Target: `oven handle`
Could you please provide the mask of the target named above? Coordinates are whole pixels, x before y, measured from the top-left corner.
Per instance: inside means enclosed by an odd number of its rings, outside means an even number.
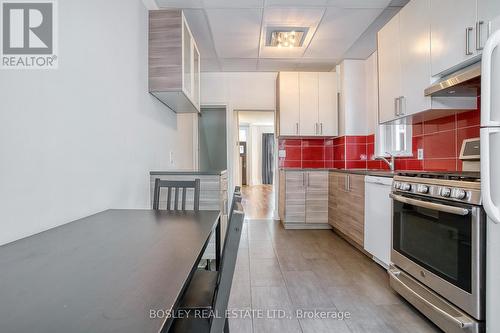
[[[400,202],[429,209],[431,209],[439,211],[453,214],[458,215],[465,216],[469,214],[469,210],[465,208],[450,206],[413,199],[391,193],[390,196],[393,199]]]
[[[394,280],[409,293],[418,299],[423,305],[427,306],[436,312],[440,314],[453,323],[465,331],[468,328],[472,327],[473,323],[466,317],[456,317],[453,315],[440,308],[425,298],[415,291],[409,286],[402,281],[399,277],[401,273],[399,270],[392,268],[388,270],[390,277]]]

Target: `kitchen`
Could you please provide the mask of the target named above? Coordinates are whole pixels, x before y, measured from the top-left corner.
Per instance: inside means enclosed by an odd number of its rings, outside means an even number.
[[[205,332],[440,332],[500,332],[499,304],[500,266],[495,259],[500,253],[498,158],[499,119],[498,68],[500,61],[500,2],[492,0],[366,0],[353,2],[338,0],[208,0],[46,1],[53,9],[50,34],[30,21],[25,41],[15,40],[22,32],[13,23],[29,5],[2,0],[2,58],[39,52],[49,44],[55,65],[43,63],[37,70],[3,61],[0,78],[2,178],[2,234],[0,238],[0,294],[0,332],[83,332]],[[274,153],[265,148],[269,158],[252,166],[250,175],[242,165],[239,115],[272,114],[275,121],[266,120],[266,133],[256,132],[254,140],[272,132]],[[164,315],[194,309],[187,304],[203,296],[212,300],[200,308],[227,312],[225,317],[192,318]],[[26,15],[46,15],[44,6],[26,10]],[[36,43],[37,52],[20,47]],[[37,313],[23,320],[22,313]]]

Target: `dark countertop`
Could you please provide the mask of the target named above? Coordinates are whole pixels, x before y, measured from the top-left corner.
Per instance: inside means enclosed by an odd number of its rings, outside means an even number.
[[[84,333],[95,332],[158,333],[167,319],[150,319],[150,310],[167,310],[175,306],[216,226],[220,211],[176,212],[145,210],[108,210],[5,245],[0,246],[0,332],[21,333],[29,332],[48,333],[61,332]]]
[[[152,171],[151,170],[150,175],[221,175],[227,172],[227,170],[207,170],[203,171],[197,170],[171,170],[169,171]]]
[[[392,178],[397,172],[386,170],[377,170],[355,169],[347,169],[321,168],[281,168],[281,170],[290,171],[325,171],[345,173],[375,176]]]

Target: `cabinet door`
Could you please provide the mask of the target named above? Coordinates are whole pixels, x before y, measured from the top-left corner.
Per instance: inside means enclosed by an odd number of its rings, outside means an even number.
[[[306,186],[305,184],[306,180],[305,173],[301,172],[290,171],[286,173],[286,182],[285,186],[286,190],[285,197],[285,223],[305,223],[305,190]]]
[[[199,110],[200,107],[200,75],[201,61],[200,54],[195,42],[193,41],[193,101],[195,105],[196,105]]]
[[[183,62],[182,60],[183,70],[182,79],[183,83],[182,87],[184,92],[188,97],[192,99],[192,85],[193,83],[192,78],[193,71],[192,52],[193,54],[192,45],[192,36],[186,21],[183,14],[182,17],[182,52]]]
[[[383,123],[397,118],[396,112],[397,100],[401,95],[401,74],[400,51],[399,28],[399,14],[396,14],[378,33],[378,64],[379,82],[379,122]]]
[[[348,199],[346,203],[347,213],[348,214],[347,221],[349,221],[349,230],[347,235],[360,246],[363,247],[364,243],[364,208],[365,188],[364,175],[349,174],[348,186]]]
[[[412,0],[400,12],[400,36],[401,82],[402,96],[400,113],[403,115],[409,115],[426,110],[431,109],[431,98],[424,96],[423,92],[430,84],[431,71],[430,66],[430,20],[429,16],[430,10],[430,0]]]
[[[323,136],[338,136],[338,101],[337,78],[336,73],[323,72],[325,73],[319,73],[318,82],[318,87],[319,91],[318,96],[319,98],[318,109],[319,134]]]
[[[477,0],[477,25],[476,27],[477,31],[476,50],[482,50],[487,40],[492,33],[500,28],[499,24],[494,24],[494,19],[500,16],[500,0]]]
[[[328,172],[322,171],[311,171],[306,173],[306,223],[328,223]]]
[[[300,111],[300,134],[303,136],[313,136],[318,135],[318,73],[300,72],[299,75],[299,91],[300,99],[299,97]]]
[[[299,94],[299,72],[279,72],[279,108],[280,130],[279,136],[295,136],[300,134],[299,121],[300,123]]]
[[[459,66],[476,55],[474,43],[475,39],[476,1],[470,0],[431,0],[431,63],[432,75],[435,76]],[[469,42],[467,46],[466,38]]]
[[[347,225],[345,219],[345,211],[343,208],[343,202],[345,199],[345,186],[346,174],[344,173],[330,172],[329,177],[329,190],[328,188],[329,197],[328,208],[329,212],[328,217],[328,223],[337,229],[344,233],[347,231]]]

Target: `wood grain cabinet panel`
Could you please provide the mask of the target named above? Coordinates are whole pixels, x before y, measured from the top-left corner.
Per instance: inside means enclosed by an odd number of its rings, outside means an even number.
[[[292,172],[285,172],[285,221],[288,223],[303,223],[305,220],[306,209],[305,208],[305,176],[304,172]]]
[[[193,36],[182,11],[170,9],[168,10],[153,10],[149,12],[149,54],[148,58],[149,92],[176,113],[195,113],[200,111],[200,54]]]
[[[306,179],[307,184],[306,197],[306,223],[328,223],[328,173],[326,172],[316,171],[318,172],[307,172]]]
[[[328,221],[328,171],[281,170],[280,175],[279,206],[278,210],[282,219],[285,228],[329,228]]]
[[[329,222],[332,226],[358,245],[363,247],[364,241],[364,175],[358,175],[352,174],[331,172],[329,176]]]

